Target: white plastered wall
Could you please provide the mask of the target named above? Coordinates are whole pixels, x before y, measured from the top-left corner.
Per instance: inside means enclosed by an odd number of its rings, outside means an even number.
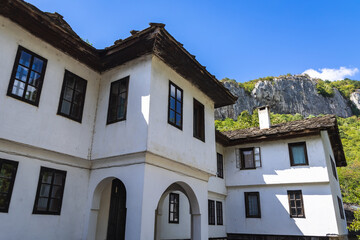
[[[99,74],[48,44],[37,38],[6,18],[0,16],[0,117],[0,138],[6,139],[42,148],[83,158],[88,158],[90,153],[92,134],[95,115],[98,87],[100,78]],[[20,45],[48,60],[38,107],[32,105],[8,96],[7,91],[17,51]],[[82,124],[62,116],[57,115],[58,106],[64,77],[65,69],[87,80],[87,86],[83,113]]]
[[[338,180],[334,176],[332,169],[330,155],[336,165],[335,160],[335,159],[329,138],[327,131],[322,131],[321,134],[321,138],[323,143],[326,160],[327,167],[330,181],[330,185],[333,198],[333,208],[335,212],[337,221],[338,230],[338,234],[343,235],[347,234],[348,232],[347,230],[346,219],[345,212],[344,215],[344,219],[341,219],[340,211],[337,198],[338,196],[342,202],[342,197],[340,187]],[[337,173],[336,174],[338,177]]]
[[[187,80],[183,78],[155,56],[152,59],[151,86],[150,117],[150,122],[148,134],[147,147],[148,151],[162,156],[214,174],[216,173],[215,131],[214,124],[214,102]],[[168,109],[169,81],[171,81],[183,90],[183,125],[182,130],[168,124]],[[193,100],[194,98],[204,105],[205,117],[205,142],[193,137]]]
[[[147,55],[136,59],[117,67],[102,74],[99,94],[93,147],[92,152],[92,159],[105,158],[120,155],[145,151],[147,147],[146,142],[148,129],[149,117],[150,91],[151,55]],[[107,118],[110,88],[111,82],[121,79],[129,75],[129,82],[126,120],[110,124],[107,124]]]

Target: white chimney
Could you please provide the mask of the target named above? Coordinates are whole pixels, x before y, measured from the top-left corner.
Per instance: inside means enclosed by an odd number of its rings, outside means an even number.
[[[258,110],[259,121],[260,129],[267,129],[271,127],[270,116],[270,111],[269,106],[261,106],[263,107],[259,107]]]

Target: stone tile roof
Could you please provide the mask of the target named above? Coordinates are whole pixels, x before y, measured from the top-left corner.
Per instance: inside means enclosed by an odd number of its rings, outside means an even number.
[[[338,129],[336,117],[333,115],[325,115],[327,116],[306,119],[278,124],[272,126],[268,129],[252,128],[221,132],[217,131],[216,134],[216,140],[225,146],[232,146],[250,143],[266,141],[275,141],[281,139],[285,139],[318,135],[320,134],[320,131],[325,130],[328,132],[335,159],[338,166],[345,166],[347,165]]]

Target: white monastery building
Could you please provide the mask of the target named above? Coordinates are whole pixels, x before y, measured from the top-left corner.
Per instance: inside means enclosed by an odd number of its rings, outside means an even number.
[[[151,23],[149,27],[141,31],[131,31],[131,36],[105,49],[96,49],[82,41],[58,13],[46,13],[21,0],[0,0],[0,240],[33,239],[41,240],[114,239],[138,240],[183,239],[203,240],[212,239],[346,239],[347,231],[336,168],[346,165],[335,116],[326,116],[271,126],[268,107],[259,108],[260,127],[220,133],[214,128],[214,109],[235,103],[236,98],[164,29],[164,24]]]

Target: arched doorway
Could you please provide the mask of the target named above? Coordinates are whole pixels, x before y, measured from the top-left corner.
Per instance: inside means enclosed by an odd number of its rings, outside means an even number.
[[[125,240],[126,212],[126,190],[125,186],[122,181],[118,179],[113,177],[108,178],[104,179],[96,186],[93,196],[90,217],[90,221],[88,234],[87,239]]]
[[[175,195],[178,193],[184,194],[188,201],[189,208],[189,212],[185,213],[180,212],[180,216],[183,215],[189,215],[190,233],[190,238],[193,240],[197,240],[201,239],[201,218],[198,201],[195,194],[189,185],[183,182],[177,182],[172,184],[165,190],[161,196],[156,209],[155,214],[155,219],[154,240],[160,240],[163,228],[165,227],[161,220],[165,217],[169,216],[169,218],[174,216],[173,212],[176,205],[176,200],[171,195]],[[164,200],[170,201],[167,209],[166,210],[171,212],[164,212],[164,205],[168,204]],[[171,207],[171,203],[175,203],[173,207]],[[179,228],[179,231],[183,231],[183,228]]]

